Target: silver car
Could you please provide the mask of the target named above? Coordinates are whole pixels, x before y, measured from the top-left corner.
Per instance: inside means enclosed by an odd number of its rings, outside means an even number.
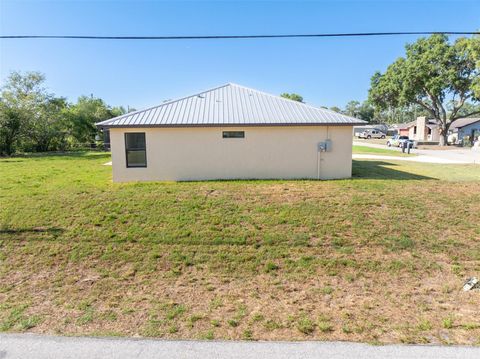
[[[408,138],[410,137],[406,136],[395,135],[390,139],[386,143],[388,147],[393,147],[391,146],[398,147],[403,147],[403,143],[407,141],[407,146],[410,146],[410,148],[415,148],[417,147],[417,143],[413,140],[412,140]]]
[[[407,140],[408,142],[409,138],[408,136],[400,135],[395,135],[390,139],[386,143],[388,147],[394,146],[392,147],[400,147],[402,143],[406,140]]]

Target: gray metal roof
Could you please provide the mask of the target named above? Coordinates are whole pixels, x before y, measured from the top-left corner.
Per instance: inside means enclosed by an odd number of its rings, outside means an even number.
[[[234,126],[238,125],[245,126],[311,125],[360,125],[367,122],[358,119],[340,114],[326,109],[313,107],[309,105],[234,84],[229,83],[225,85],[182,98],[166,102],[157,106],[119,116],[96,124],[97,126],[106,128],[115,127],[179,127]]]
[[[450,129],[456,129],[461,128],[480,121],[480,118],[461,118],[456,120],[450,125]]]

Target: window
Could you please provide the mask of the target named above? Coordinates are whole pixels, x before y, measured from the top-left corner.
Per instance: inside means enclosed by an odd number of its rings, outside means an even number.
[[[145,133],[125,133],[126,164],[127,167],[147,167],[146,160],[146,148]]]
[[[245,136],[245,132],[243,131],[223,131],[223,138],[244,138]]]

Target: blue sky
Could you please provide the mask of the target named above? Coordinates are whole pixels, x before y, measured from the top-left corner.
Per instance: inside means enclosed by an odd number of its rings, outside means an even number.
[[[0,77],[3,82],[10,71],[41,71],[46,75],[48,89],[73,101],[81,94],[100,96],[109,104],[142,108],[160,103],[164,100],[182,96],[225,83],[232,82],[272,93],[295,92],[303,95],[308,103],[320,106],[344,106],[350,99],[365,100],[371,76],[376,70],[383,71],[390,63],[403,54],[405,43],[415,41],[415,36],[398,37],[360,38],[237,40],[195,40],[172,42],[146,41],[32,40],[0,40]],[[256,1],[174,1],[22,1],[0,0],[0,33],[4,35],[22,34],[65,35],[195,35],[398,31],[474,31],[480,29],[480,1],[431,1]]]

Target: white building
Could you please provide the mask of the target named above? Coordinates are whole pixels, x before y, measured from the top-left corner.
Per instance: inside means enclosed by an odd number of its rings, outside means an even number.
[[[352,159],[352,127],[366,122],[338,113],[233,84],[222,86],[172,101],[147,109],[126,114],[97,124],[100,128],[109,129],[114,182],[138,181],[238,179],[334,179],[351,177]]]

